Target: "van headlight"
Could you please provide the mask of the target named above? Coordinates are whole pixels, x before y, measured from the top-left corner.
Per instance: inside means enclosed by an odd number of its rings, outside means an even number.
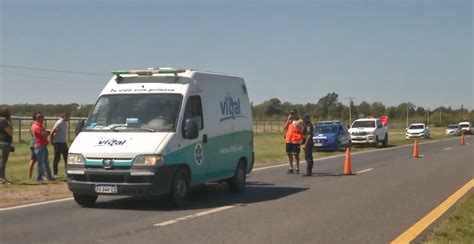
[[[140,155],[136,156],[133,162],[133,165],[135,165],[142,166],[140,165],[147,166],[162,166],[164,163],[164,157],[161,155]]]
[[[84,157],[80,154],[69,153],[68,155],[67,164],[76,164],[83,165],[85,162],[86,161]]]

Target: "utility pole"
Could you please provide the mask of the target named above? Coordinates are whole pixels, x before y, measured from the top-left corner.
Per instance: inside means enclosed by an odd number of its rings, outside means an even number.
[[[406,128],[408,128],[409,120],[408,115],[409,117],[409,105],[407,102],[406,107]]]
[[[438,126],[441,126],[442,118],[442,111],[440,108],[440,112],[439,121],[440,125]]]
[[[429,127],[430,123],[430,109],[428,108],[427,107],[428,117],[427,127]]]
[[[349,100],[349,126],[351,126],[352,122],[352,114],[351,107],[354,97],[347,97],[345,98]]]

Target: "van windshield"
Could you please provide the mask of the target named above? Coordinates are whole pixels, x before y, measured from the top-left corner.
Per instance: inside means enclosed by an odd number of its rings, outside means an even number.
[[[105,130],[117,132],[122,131],[166,132],[175,131],[176,127],[177,119],[181,101],[181,95],[173,94],[132,94],[124,95],[107,95],[100,97],[95,105],[93,110],[89,117],[85,127],[85,131],[103,131]]]

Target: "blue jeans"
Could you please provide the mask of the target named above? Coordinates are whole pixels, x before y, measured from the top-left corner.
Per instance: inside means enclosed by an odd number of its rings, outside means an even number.
[[[37,172],[38,176],[37,177],[37,181],[42,181],[43,179],[42,178],[44,170],[46,170],[46,174],[48,179],[51,180],[53,179],[51,173],[50,165],[49,160],[49,154],[47,146],[44,146],[40,147],[35,147],[35,151],[37,158]]]
[[[0,178],[4,178],[5,177],[6,165],[9,157],[10,151],[10,143],[6,143],[0,142]]]
[[[307,163],[307,173],[312,173],[313,166],[314,162],[312,152],[313,154],[313,144],[311,143],[310,142],[306,148],[305,148],[304,152],[305,156],[305,160]]]

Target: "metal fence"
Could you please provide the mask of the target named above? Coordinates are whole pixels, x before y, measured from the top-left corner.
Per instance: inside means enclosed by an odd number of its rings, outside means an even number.
[[[31,117],[17,117],[12,117],[12,122],[14,129],[14,140],[22,142],[30,140],[30,131],[31,123],[33,122]],[[253,129],[254,133],[283,133],[283,127],[284,121],[276,120],[253,120]],[[79,120],[88,119],[84,117],[72,117],[68,123],[68,132],[67,137],[68,141],[74,140],[75,135],[75,130],[76,124]],[[45,128],[50,129],[54,126],[54,124],[60,117],[46,117],[44,122]],[[397,129],[405,128],[406,124],[402,121],[394,121],[389,123],[390,128]],[[346,124],[343,120],[340,122]]]
[[[12,119],[12,125],[14,129],[14,140],[18,142],[22,142],[29,141],[31,136],[30,134],[30,130],[33,119],[30,117],[22,117],[12,116],[11,121]],[[67,140],[70,141],[74,139],[75,135],[75,131],[76,123],[80,120],[88,118],[76,117],[71,117],[68,123],[68,127]],[[45,117],[44,124],[45,128],[51,131],[55,123],[60,117]]]

